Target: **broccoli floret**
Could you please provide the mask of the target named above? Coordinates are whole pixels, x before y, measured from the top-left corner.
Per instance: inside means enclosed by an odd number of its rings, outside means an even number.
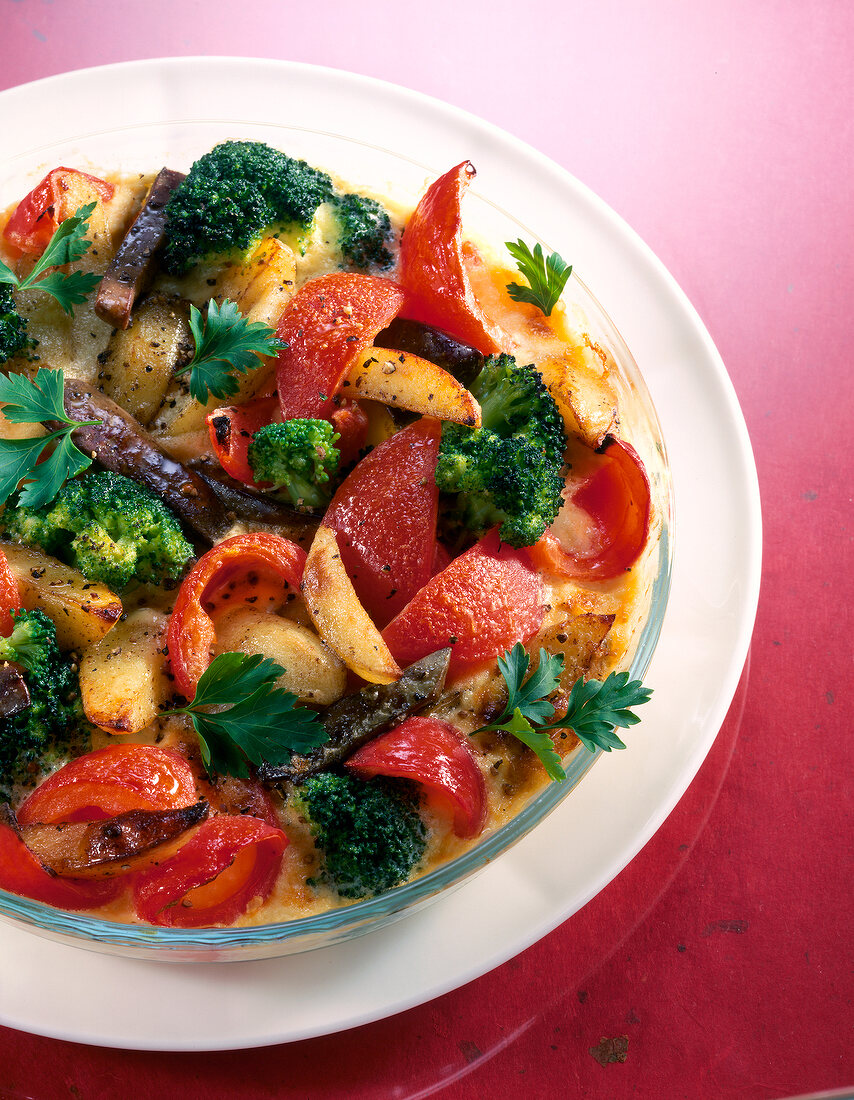
[[[0,284],[0,363],[4,363],[30,347],[31,343],[26,331],[27,321],[16,309],[11,286],[7,284]]]
[[[75,749],[86,751],[90,732],[80,703],[78,679],[73,662],[62,655],[57,646],[55,625],[42,611],[13,611],[14,628],[10,638],[0,638],[0,661],[14,662],[22,668],[30,697],[30,705],[12,717],[0,717],[0,797],[11,800],[13,785],[32,785],[40,772],[62,761],[67,754],[69,742],[76,736],[78,740]]]
[[[382,779],[363,781],[351,776],[325,773],[308,779],[302,786],[296,799],[298,808],[308,819],[323,860],[322,880],[333,886],[342,897],[359,898],[381,893],[404,882],[422,857],[426,846],[426,828],[418,810],[417,796],[407,783]]]
[[[372,266],[386,271],[393,263],[393,257],[387,246],[394,236],[389,214],[381,204],[373,199],[356,194],[346,194],[335,198],[334,207],[339,227],[339,248],[344,259],[353,266],[360,269],[366,269]]]
[[[326,174],[263,143],[230,141],[217,146],[194,163],[189,173],[172,194],[166,208],[167,219],[162,260],[165,270],[176,275],[183,274],[205,258],[235,251],[244,252],[261,237],[264,231],[287,227],[308,230],[319,205],[333,196],[332,181]]]
[[[78,569],[90,580],[104,582],[111,590],[120,592],[133,583],[163,583],[177,580],[194,554],[193,547],[184,537],[177,519],[157,496],[123,475],[105,472],[84,475],[65,483],[52,503],[37,509],[7,507],[0,521],[8,536],[17,541],[38,546]]]
[[[510,355],[489,356],[470,388],[482,407],[482,428],[444,423],[435,480],[441,492],[457,494],[449,508],[449,516],[467,530],[479,534],[500,523],[500,539],[516,547],[532,545],[554,520],[561,506],[564,481],[562,470],[566,439],[561,413],[534,366],[519,366]]]
[[[248,459],[257,482],[270,482],[273,489],[282,489],[295,505],[316,508],[325,506],[329,502],[328,482],[338,469],[340,453],[334,446],[339,437],[330,422],[324,420],[295,418],[284,422],[267,425],[255,433],[248,449]]]

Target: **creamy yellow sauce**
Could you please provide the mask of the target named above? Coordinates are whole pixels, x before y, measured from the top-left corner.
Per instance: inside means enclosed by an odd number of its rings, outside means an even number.
[[[611,356],[579,330],[562,304],[546,319],[537,309],[512,302],[503,288],[519,276],[494,257],[481,241],[469,267],[473,288],[487,316],[506,332],[506,351],[539,367],[557,400],[571,433],[590,443],[612,429],[631,440],[633,426],[620,417],[618,371]],[[649,540],[641,559],[626,574],[607,582],[581,583],[544,575],[547,612],[540,632],[526,646],[535,655],[541,646],[567,656],[566,691],[578,675],[603,677],[610,671],[627,667],[647,611],[656,558],[659,521],[655,516]],[[429,831],[428,849],[415,874],[427,872],[458,856],[514,817],[550,781],[533,753],[513,738],[490,733],[470,739],[489,794],[485,833],[473,840],[459,840],[445,818],[425,810]],[[40,364],[63,369],[67,376],[114,387],[116,381],[108,373],[119,368],[110,355],[113,329],[95,316],[90,302],[70,319],[46,295],[21,294],[21,310],[29,319],[29,333],[37,338]],[[306,884],[318,871],[318,857],[306,822],[285,802],[278,800],[281,823],[289,841],[278,882],[268,901],[246,913],[237,924],[253,925],[314,915],[347,902],[329,889]],[[204,423],[205,410],[189,397],[185,384],[170,379],[149,427],[167,449],[184,462],[210,451]],[[454,685],[430,712],[469,733],[483,724],[484,712],[502,709],[504,685],[493,662]],[[247,292],[248,265],[234,263],[212,270],[197,270],[181,281],[160,275],[151,293],[186,299],[201,307],[210,298],[239,297]],[[116,179],[115,198],[103,207],[105,222],[85,263],[88,269],[103,273],[144,195],[151,178]],[[322,208],[308,237],[282,241],[294,260],[294,287],[340,266],[327,211]],[[182,719],[167,719],[131,736],[134,741],[180,747],[193,753],[194,733]],[[147,588],[128,595],[124,610],[149,605],[168,615],[175,594]],[[127,897],[97,911],[100,916],[121,921],[136,922]],[[276,610],[304,626],[310,624],[301,599]],[[372,411],[372,430],[383,433],[383,409]],[[614,617],[598,636],[589,620]],[[113,734],[96,733],[93,747],[114,742]],[[580,394],[581,417],[570,407],[569,392]],[[3,422],[0,432],[10,437],[21,429]],[[582,750],[570,735],[564,743],[567,752]],[[262,317],[264,305],[255,300],[249,312]],[[404,224],[406,211],[396,210],[396,225]],[[179,339],[178,320],[170,338]]]

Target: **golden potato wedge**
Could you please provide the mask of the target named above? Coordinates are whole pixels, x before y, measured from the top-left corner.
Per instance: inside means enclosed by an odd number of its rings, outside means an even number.
[[[154,610],[145,608],[132,612],[115,626],[108,636],[86,648],[81,657],[79,677],[82,704],[88,720],[100,728],[115,734],[135,733],[149,726],[156,719],[160,706],[171,696],[172,688],[167,676],[166,661],[163,653],[168,617]]]
[[[564,666],[560,678],[561,689],[568,692],[579,677],[588,673],[599,650],[614,621],[615,615],[589,614],[567,615],[562,621],[546,628],[527,644],[535,666],[538,662],[539,648],[545,648],[549,653],[564,656]]]
[[[22,606],[28,610],[39,608],[52,619],[56,626],[58,643],[61,649],[82,649],[100,640],[114,627],[122,613],[121,600],[103,584],[87,581],[83,574],[35,548],[5,542],[0,545],[18,585]]]
[[[556,353],[543,355],[536,364],[564,419],[569,436],[577,432],[587,445],[595,449],[601,445],[607,434],[615,429],[617,422],[617,399],[608,378],[608,372],[594,345],[576,341],[564,346]]]
[[[279,687],[296,695],[301,701],[321,705],[328,705],[338,700],[344,693],[347,678],[346,667],[341,659],[323,644],[314,631],[291,620],[253,607],[238,607],[217,620],[216,653],[234,652],[260,654],[275,661],[286,670],[278,682]]]
[[[178,303],[163,296],[153,295],[140,303],[134,311],[128,328],[115,330],[102,360],[98,378],[101,389],[145,426],[151,422],[160,408],[182,352],[193,344],[186,313]]]
[[[413,354],[379,347],[369,347],[357,356],[345,380],[341,391],[344,396],[369,399],[447,421],[478,427],[481,423],[481,411],[478,403],[467,389],[445,370],[429,361]]]
[[[320,525],[309,550],[303,576],[302,589],[310,616],[321,638],[346,664],[350,669],[369,682],[388,683],[401,677],[401,670],[393,658],[380,633],[361,604],[341,560],[335,534],[330,528]]]

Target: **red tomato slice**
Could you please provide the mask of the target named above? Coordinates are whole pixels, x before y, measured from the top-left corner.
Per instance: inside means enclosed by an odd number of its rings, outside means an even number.
[[[273,576],[275,584],[282,589],[298,591],[306,558],[305,552],[293,542],[271,533],[256,532],[224,540],[201,557],[181,585],[169,623],[167,637],[171,669],[178,689],[187,699],[192,699],[199,679],[211,662],[210,650],[216,639],[216,630],[209,612],[211,602],[229,586],[245,580],[248,574],[258,571]]]
[[[256,483],[248,458],[248,450],[255,432],[265,425],[281,420],[280,406],[277,396],[254,399],[242,406],[220,407],[208,414],[206,420],[213,450],[224,470],[232,477],[248,485],[264,487],[270,483]]]
[[[74,169],[60,167],[53,170],[18,204],[3,231],[4,238],[23,253],[40,256],[59,225],[59,211],[63,195],[69,188],[69,177],[82,176],[96,189],[103,200],[107,201],[113,197],[115,187],[106,181]]]
[[[345,402],[333,410],[329,418],[339,438],[335,445],[340,454],[339,467],[344,469],[357,459],[361,451],[365,446],[369,423],[367,415],[359,404],[354,402]]]
[[[11,612],[19,610],[21,606],[18,585],[4,554],[0,550],[0,636],[9,637],[13,631],[14,623]]]
[[[318,278],[305,284],[289,302],[278,324],[277,336],[288,344],[287,349],[279,353],[277,367],[278,390],[284,419],[301,418],[330,418],[333,408],[332,402],[355,356],[371,344],[375,336],[393,320],[403,304],[404,294],[401,288],[387,279],[353,273],[335,273]]]
[[[434,182],[424,195],[407,223],[400,247],[400,278],[407,295],[405,316],[436,326],[486,354],[501,351],[501,330],[485,317],[472,291],[463,256],[461,230],[461,199],[476,173],[472,163],[465,161]]]
[[[35,822],[50,823],[74,821],[102,820],[130,810],[140,809],[165,810],[193,805],[197,800],[194,776],[188,762],[177,752],[156,746],[116,744],[89,753],[75,759],[50,776],[29,795],[16,813],[21,825]]]
[[[636,452],[629,444],[614,437],[608,437],[598,454],[602,459],[579,478],[567,480],[567,502],[554,525],[530,551],[533,562],[544,571],[575,579],[606,580],[625,572],[638,558],[647,542],[651,515],[650,485],[644,466]]]
[[[423,418],[376,446],[354,469],[335,494],[322,522],[335,532],[345,568],[365,609],[379,627],[386,625],[430,579],[435,554],[438,493],[434,478],[441,431],[440,421]]]
[[[204,822],[190,840],[175,854],[151,870],[139,873],[134,882],[134,904],[139,918],[155,925],[171,927],[196,927],[231,923],[244,913],[253,899],[266,900],[276,880],[288,840],[283,832],[253,817],[220,815]]]
[[[56,877],[46,870],[39,860],[35,857],[10,825],[0,822],[0,888],[15,894],[67,910],[85,910],[98,908],[117,897],[125,885],[121,878],[90,880]]]
[[[383,637],[398,664],[407,665],[436,650],[449,645],[453,646],[449,672],[451,677],[469,665],[498,656],[518,641],[524,642],[540,628],[544,614],[544,591],[541,579],[533,569],[527,551],[500,543],[496,528],[429,581],[383,632]]]
[[[487,800],[485,782],[472,750],[464,737],[453,725],[432,717],[411,717],[396,728],[371,740],[346,761],[346,767],[365,780],[378,775],[415,780],[424,787],[429,801],[454,816],[454,832],[461,838],[475,837],[482,832],[487,812]]]

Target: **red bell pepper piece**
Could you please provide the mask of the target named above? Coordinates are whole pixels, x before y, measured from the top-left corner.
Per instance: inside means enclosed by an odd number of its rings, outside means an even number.
[[[270,533],[256,532],[227,539],[202,556],[182,583],[167,629],[167,638],[171,668],[178,689],[188,700],[193,697],[198,680],[210,664],[210,650],[216,639],[215,627],[209,611],[217,597],[228,587],[246,582],[249,574],[266,573],[283,592],[287,587],[298,591],[306,558],[305,551],[291,541]]]
[[[9,566],[5,556],[0,550],[0,635],[7,637],[11,635],[14,625],[11,612],[20,609],[20,596],[17,582]]]
[[[206,416],[206,421],[213,450],[224,470],[232,477],[248,485],[263,487],[269,483],[255,481],[248,457],[248,449],[254,434],[263,426],[281,420],[280,406],[277,396],[254,399],[241,406],[219,407]]]
[[[532,560],[543,571],[570,578],[589,580],[607,580],[625,572],[636,561],[647,542],[651,515],[650,485],[644,466],[636,452],[629,444],[614,437],[608,437],[600,451],[601,459],[585,474],[574,480],[570,476],[566,494],[569,501],[590,518],[585,539],[579,537],[580,524],[574,523],[569,509],[562,509],[555,524],[530,550]]]
[[[400,287],[386,279],[353,273],[333,273],[305,283],[289,302],[278,324],[277,336],[289,346],[279,353],[277,365],[278,392],[284,419],[303,418],[329,418],[333,408],[332,401],[357,354],[372,344],[374,337],[394,319],[403,304],[404,294]]]
[[[37,256],[41,255],[59,225],[59,214],[63,196],[69,187],[69,176],[82,176],[95,188],[104,201],[111,199],[115,189],[113,185],[94,176],[64,167],[58,167],[47,174],[41,182],[21,200],[3,230],[3,236],[11,245],[22,252]]]
[[[16,813],[20,824],[103,820],[131,810],[167,810],[193,805],[197,800],[195,780],[189,764],[179,753],[162,747],[122,743],[108,746],[76,758],[51,775],[28,796]]]
[[[423,196],[408,222],[402,238],[400,252],[400,280],[408,295],[403,315],[442,329],[485,354],[501,351],[501,330],[485,317],[473,293],[464,262],[461,232],[461,199],[476,173],[472,164],[466,160],[435,181]]]
[[[369,424],[368,417],[360,405],[354,402],[345,402],[333,410],[329,418],[339,438],[335,444],[340,453],[339,468],[345,468],[357,459],[365,445]]]
[[[335,494],[322,522],[335,532],[343,564],[365,609],[379,627],[386,625],[430,579],[435,555],[438,493],[434,477],[441,432],[440,422],[424,417],[378,445],[353,470]]]
[[[170,927],[196,927],[232,923],[244,913],[253,899],[266,900],[277,878],[288,841],[285,833],[253,817],[220,815],[205,821],[187,843],[175,854],[150,870],[139,873],[134,880],[134,904],[138,916],[149,923]]]
[[[452,645],[449,677],[472,664],[498,656],[518,641],[524,642],[539,630],[544,616],[544,589],[526,551],[501,544],[496,528],[430,580],[383,631],[383,637],[398,665],[407,665],[438,649]]]
[[[432,717],[412,717],[394,729],[371,740],[346,761],[346,767],[360,777],[367,779],[378,775],[409,779],[423,785],[430,804],[454,815],[454,833],[461,838],[475,837],[482,832],[487,812],[487,799],[484,778],[469,743],[453,725]]]
[[[0,889],[66,910],[81,910],[96,909],[117,897],[125,885],[121,878],[87,879],[59,878],[50,873],[32,853],[12,827],[4,822],[0,824]]]

